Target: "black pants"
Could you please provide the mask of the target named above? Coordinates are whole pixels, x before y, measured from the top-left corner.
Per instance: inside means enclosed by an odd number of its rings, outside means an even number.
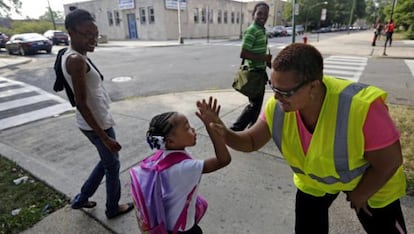
[[[232,127],[229,127],[234,131],[242,131],[247,127],[249,127],[253,125],[256,121],[260,113],[262,104],[263,103],[264,91],[263,94],[253,98],[249,98],[249,103],[243,110],[241,114],[236,121],[236,122],[233,123]]]
[[[386,46],[389,41],[389,46],[391,46],[392,42],[392,38],[393,32],[386,32],[386,38],[384,46],[386,47]]]
[[[192,228],[186,231],[182,232],[177,232],[177,234],[202,234],[203,232],[201,228],[196,224],[192,227]],[[167,233],[171,234],[174,232],[170,231]]]
[[[339,194],[328,194],[322,197],[316,197],[307,194],[297,189],[296,198],[296,210],[295,233],[297,234],[308,233],[329,234],[329,223],[328,210],[331,205],[338,195]],[[400,233],[402,229],[402,233],[406,233],[406,227],[400,205],[400,201],[397,200],[383,208],[376,208],[378,209],[369,208],[369,209],[373,216],[368,216],[365,212],[361,210],[358,215],[358,217],[365,231],[370,234],[380,234],[385,233],[389,234]]]

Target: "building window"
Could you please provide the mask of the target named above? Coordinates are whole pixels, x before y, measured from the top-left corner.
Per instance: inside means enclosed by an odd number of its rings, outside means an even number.
[[[113,21],[113,15],[111,11],[107,11],[108,22],[109,26],[112,26],[114,22]]]
[[[204,8],[202,8],[201,13],[201,21],[202,23],[206,23],[206,9]]]
[[[217,17],[217,23],[221,24],[222,22],[222,10],[218,10]]]
[[[120,20],[121,22],[119,12],[116,10],[114,10],[115,25],[120,25]]]
[[[235,22],[235,13],[233,12],[231,12],[231,23],[234,24]]]
[[[209,23],[213,23],[213,9],[210,9],[208,15],[208,17]]]
[[[155,22],[155,18],[154,9],[153,7],[148,7],[149,22],[150,24]]]
[[[236,19],[236,23],[239,24],[240,22],[240,12],[237,12]]]
[[[224,11],[223,22],[225,24],[227,24],[228,14],[228,12],[226,11]]]
[[[198,8],[194,8],[193,13],[194,11],[194,18],[193,16],[194,20],[194,23],[199,23],[199,13]]]
[[[141,24],[145,24],[146,23],[146,19],[145,8],[141,8],[139,9],[140,17]]]

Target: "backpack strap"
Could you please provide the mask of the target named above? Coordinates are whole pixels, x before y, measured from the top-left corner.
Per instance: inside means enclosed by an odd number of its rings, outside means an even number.
[[[166,157],[155,164],[153,163],[159,160],[163,153],[163,150],[158,150],[156,153],[149,157],[143,160],[140,164],[141,167],[145,169],[158,170],[156,171],[160,172],[186,159],[191,159],[191,157],[184,153],[180,152],[174,152],[170,154]]]
[[[100,76],[101,80],[104,80],[104,76],[102,74],[92,61],[91,59],[87,57],[88,62],[91,64],[93,68],[97,71]]]
[[[168,155],[168,156],[158,162],[156,168],[160,172],[186,159],[191,159],[191,157],[184,153],[179,152],[175,152]]]
[[[186,225],[187,214],[188,208],[192,199],[192,196],[197,186],[197,184],[191,191],[188,195],[183,209],[181,213],[178,218],[173,230],[173,232],[174,234],[178,232],[178,230],[181,226],[182,229],[184,229]]]

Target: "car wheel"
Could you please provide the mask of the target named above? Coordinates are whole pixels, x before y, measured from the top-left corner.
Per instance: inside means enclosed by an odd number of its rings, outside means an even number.
[[[51,49],[47,49],[46,51],[49,55],[51,53]]]
[[[19,54],[23,56],[27,55],[26,54],[26,52],[23,47],[20,47],[19,50]]]
[[[11,55],[13,54],[11,50],[9,49],[7,49],[8,54]]]

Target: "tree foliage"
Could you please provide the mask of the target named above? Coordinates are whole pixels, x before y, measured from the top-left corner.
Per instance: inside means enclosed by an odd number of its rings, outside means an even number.
[[[6,34],[11,36],[12,35],[22,33],[29,33],[33,32],[42,34],[46,31],[54,28],[52,22],[45,20],[17,20],[19,21],[14,21],[12,22],[12,26],[13,27],[9,28],[0,27],[0,31],[5,33]],[[63,26],[59,26],[58,25],[57,30],[61,30],[63,31],[65,30]]]
[[[52,10],[53,17],[55,21],[62,21],[64,20],[64,16],[62,12],[58,11],[54,11]],[[47,8],[45,12],[40,16],[39,15],[39,20],[43,20],[52,21],[51,15],[49,9]]]
[[[0,16],[8,16],[13,12],[20,13],[19,11],[21,7],[21,3],[20,0],[0,0]]]
[[[299,6],[299,15],[295,16],[295,22],[298,24],[304,24],[308,21],[308,28],[316,27],[320,23],[321,26],[334,25],[347,25],[351,16],[352,8],[354,1],[355,1],[355,7],[353,10],[353,16],[350,23],[356,22],[354,21],[359,18],[364,18],[366,14],[366,4],[365,0],[327,0],[327,4],[322,4],[326,1],[320,0],[296,0],[296,2]],[[288,20],[291,20],[292,16],[292,0],[289,0],[286,5],[283,13],[283,17]],[[321,11],[323,8],[327,9],[327,13],[325,21],[320,21],[321,15]]]

